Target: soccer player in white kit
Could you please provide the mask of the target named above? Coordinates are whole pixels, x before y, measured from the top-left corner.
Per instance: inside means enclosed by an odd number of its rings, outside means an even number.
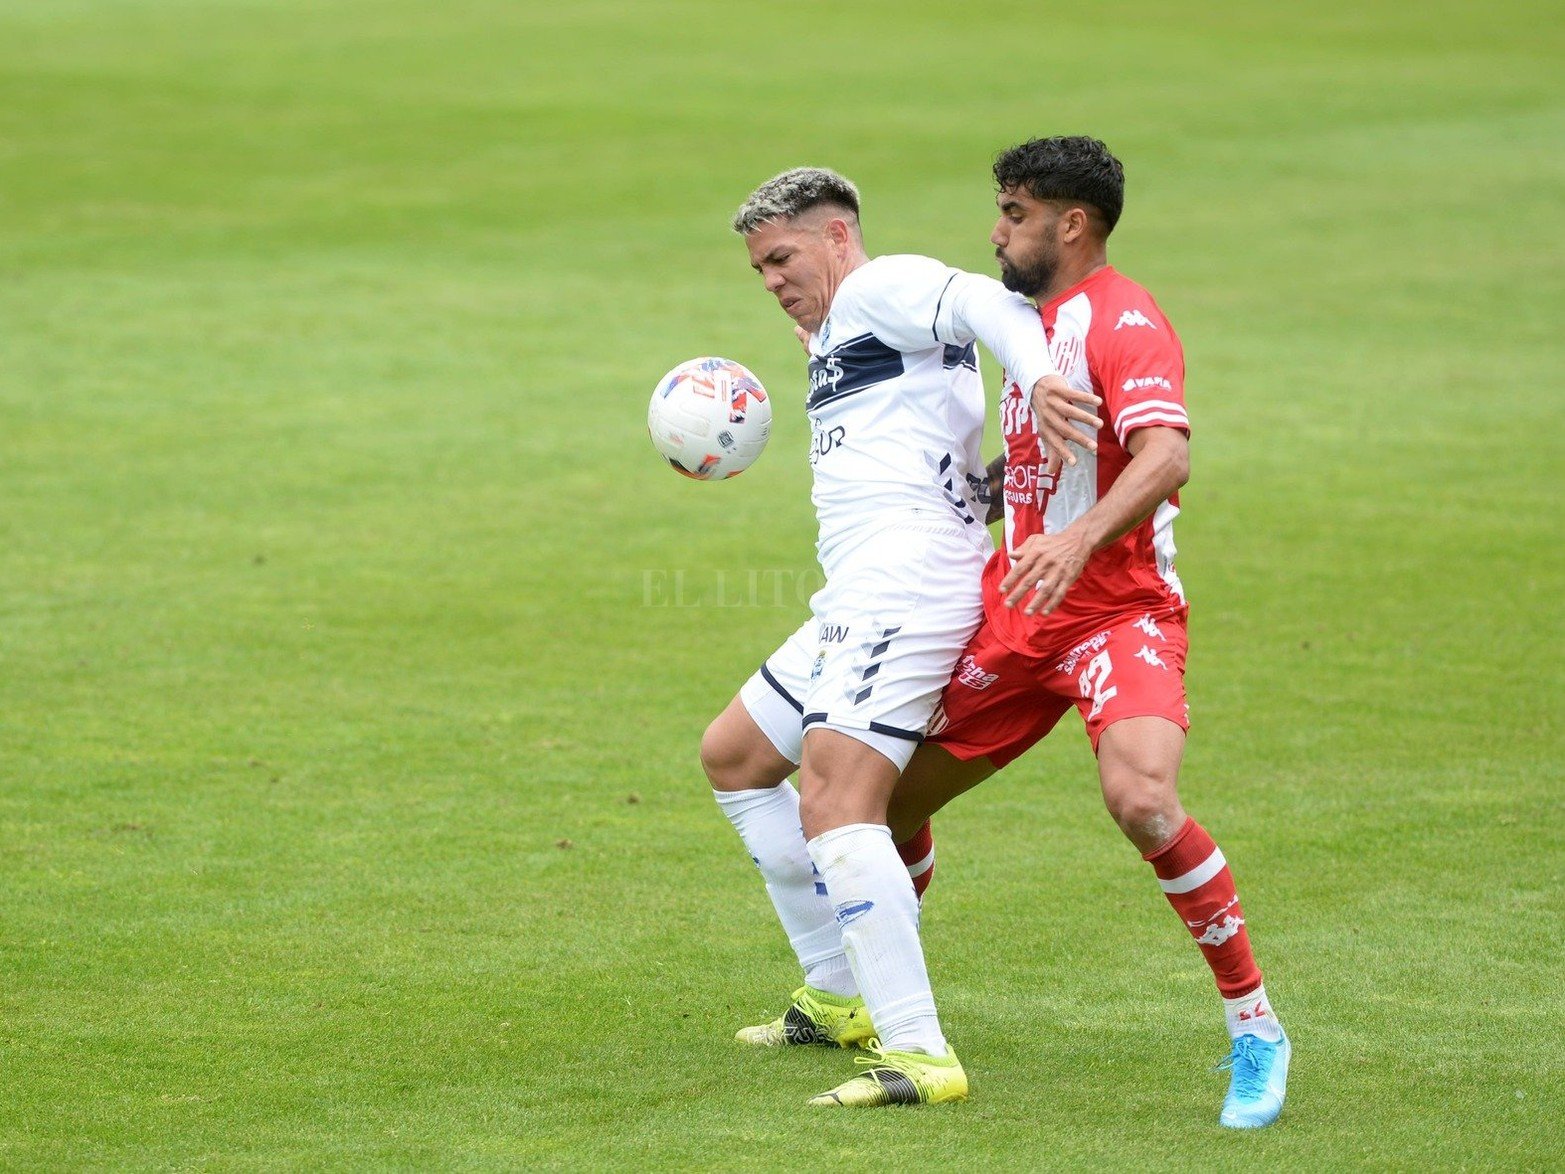
[[[783,1038],[791,1023],[832,1043],[870,1045],[875,1059],[867,1071],[809,1102],[817,1106],[865,1106],[962,1100],[969,1090],[965,1073],[942,1034],[918,935],[918,902],[887,826],[887,803],[982,612],[981,573],[992,547],[977,497],[984,398],[973,341],[981,341],[1034,396],[1071,395],[1051,360],[1035,309],[996,281],[917,256],[868,257],[861,237],[857,188],[834,171],[804,167],[778,175],[753,192],[734,218],[756,272],[807,338],[814,502],[820,526],[817,550],[827,583],[811,600],[811,617],[752,677],[704,735],[700,754],[716,798],[754,858],[806,977],[784,1019],[738,1033],[747,1043],[809,1042]],[[785,781],[798,765],[799,789]]]

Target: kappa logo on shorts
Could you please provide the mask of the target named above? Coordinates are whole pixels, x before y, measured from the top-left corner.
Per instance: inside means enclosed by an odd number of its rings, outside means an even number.
[[[1158,625],[1149,613],[1134,623],[1134,627],[1142,631],[1150,638],[1161,640],[1165,639]]]
[[[985,671],[971,655],[964,655],[959,663],[954,677],[958,684],[980,691],[986,689],[998,680],[999,674]]]
[[[1139,652],[1135,654],[1136,658],[1144,660],[1149,666],[1163,668],[1166,672],[1168,665],[1147,645],[1143,645]]]

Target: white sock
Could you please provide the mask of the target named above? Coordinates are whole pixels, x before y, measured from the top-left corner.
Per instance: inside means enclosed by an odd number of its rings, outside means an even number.
[[[1252,1034],[1265,1041],[1276,1043],[1282,1039],[1283,1033],[1262,985],[1249,994],[1239,998],[1223,1000],[1227,1025],[1231,1037],[1236,1038],[1242,1034]]]
[[[940,1028],[918,932],[918,905],[906,867],[899,858],[887,826],[853,823],[825,833],[808,842],[809,853],[829,889],[849,962],[882,1046],[888,1050],[922,1052],[939,1058],[947,1055],[947,1045]]]
[[[822,880],[816,872],[804,840],[800,822],[798,793],[790,782],[775,787],[731,792],[713,791],[715,800],[738,832],[763,877],[768,895],[804,972],[806,985],[837,995],[852,996],[859,993],[844,951],[842,934]]]

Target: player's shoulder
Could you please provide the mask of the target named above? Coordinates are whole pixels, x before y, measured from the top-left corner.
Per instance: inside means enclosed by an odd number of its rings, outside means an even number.
[[[1109,266],[1091,278],[1083,291],[1092,307],[1092,333],[1104,341],[1116,337],[1127,337],[1124,332],[1146,331],[1174,336],[1173,327],[1153,296],[1143,285]]]
[[[853,271],[844,282],[844,289],[851,284],[866,290],[906,290],[910,285],[919,286],[948,281],[955,270],[934,258],[913,254],[885,254],[871,259]]]

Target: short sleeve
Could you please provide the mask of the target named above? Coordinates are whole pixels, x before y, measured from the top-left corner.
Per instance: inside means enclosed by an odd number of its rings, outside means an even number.
[[[1133,432],[1145,427],[1174,427],[1190,433],[1184,390],[1185,368],[1182,347],[1170,324],[1148,297],[1109,303],[1107,314],[1098,318],[1099,307],[1094,307],[1097,361],[1093,364],[1114,434],[1123,447]]]

